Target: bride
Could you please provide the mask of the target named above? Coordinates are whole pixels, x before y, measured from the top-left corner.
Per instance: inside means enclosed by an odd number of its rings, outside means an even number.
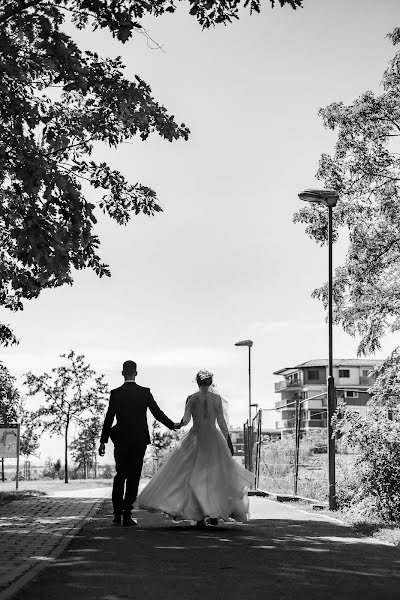
[[[136,504],[137,508],[165,513],[177,520],[195,520],[198,527],[204,527],[206,523],[216,525],[219,519],[226,521],[232,518],[238,521],[246,521],[248,517],[248,503],[247,490],[253,480],[253,474],[239,465],[231,456],[230,439],[221,396],[216,393],[212,385],[213,374],[202,369],[195,378],[200,389],[187,399],[184,415],[178,427],[186,426],[192,417],[193,425],[138,497]]]

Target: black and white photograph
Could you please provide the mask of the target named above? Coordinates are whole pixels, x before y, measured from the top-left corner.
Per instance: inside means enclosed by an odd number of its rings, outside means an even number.
[[[400,6],[399,0],[0,0],[0,600],[398,600],[400,584]]]

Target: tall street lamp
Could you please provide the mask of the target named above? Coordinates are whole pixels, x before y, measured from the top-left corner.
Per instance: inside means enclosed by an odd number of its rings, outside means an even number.
[[[332,313],[333,303],[333,284],[332,261],[332,234],[333,208],[337,203],[339,195],[335,190],[328,190],[308,189],[297,194],[301,200],[322,205],[328,208],[328,326],[329,330],[328,391],[327,423],[328,435],[328,471],[329,493],[329,510],[336,510],[336,492],[335,469],[335,440],[333,439],[332,420],[333,415],[336,409],[336,397],[333,370],[333,338],[332,333],[333,317]]]
[[[249,458],[248,467],[251,471],[252,463],[252,450],[251,445],[252,439],[251,430],[252,432],[251,409],[251,348],[253,345],[253,340],[243,340],[235,343],[235,346],[248,346],[248,412],[249,410],[248,423]]]

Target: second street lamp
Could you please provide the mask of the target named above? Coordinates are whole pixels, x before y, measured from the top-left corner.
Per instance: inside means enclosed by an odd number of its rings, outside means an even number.
[[[297,195],[301,200],[322,205],[328,208],[328,317],[329,339],[328,380],[327,426],[328,434],[328,471],[329,493],[329,510],[336,510],[336,492],[335,469],[335,441],[333,437],[332,422],[332,418],[336,408],[336,397],[333,370],[333,337],[332,333],[333,323],[333,287],[332,254],[333,230],[332,226],[333,216],[332,211],[338,200],[338,193],[334,190],[329,190],[307,189]]]
[[[248,420],[248,462],[247,467],[251,472],[252,468],[252,432],[251,409],[252,405],[251,400],[251,348],[253,345],[253,340],[243,340],[235,343],[235,346],[244,346],[248,347],[248,409],[249,413]]]

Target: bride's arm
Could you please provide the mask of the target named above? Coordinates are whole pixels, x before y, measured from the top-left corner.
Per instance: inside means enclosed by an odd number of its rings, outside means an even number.
[[[220,429],[226,439],[228,440],[229,434],[229,433],[226,421],[223,412],[222,402],[220,397],[219,395],[216,399],[216,410],[217,422]]]
[[[223,410],[222,401],[220,396],[218,396],[216,401],[217,413],[216,411],[217,417],[217,422],[219,427],[227,442],[230,451],[232,456],[234,455],[234,450],[225,418]]]
[[[184,426],[188,424],[190,422],[191,416],[190,402],[191,396],[189,396],[186,401],[185,410],[185,412],[183,417],[180,423],[180,426]]]

